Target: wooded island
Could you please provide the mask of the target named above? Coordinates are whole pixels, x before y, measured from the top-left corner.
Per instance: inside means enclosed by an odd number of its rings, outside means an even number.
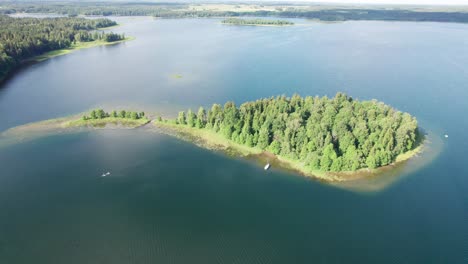
[[[177,119],[163,121],[160,117],[156,122],[162,125],[169,124],[176,130],[178,126],[191,129],[184,129],[184,134],[194,130],[200,130],[212,132],[221,135],[224,139],[247,147],[269,152],[293,162],[300,163],[300,167],[309,172],[317,171],[332,172],[354,171],[364,168],[374,169],[394,163],[399,156],[409,152],[417,146],[419,137],[417,120],[407,113],[400,112],[385,104],[374,100],[370,101],[361,101],[355,100],[342,93],[338,93],[334,98],[304,97],[297,95],[291,97],[281,96],[268,98],[244,103],[238,107],[232,102],[228,102],[223,106],[215,104],[207,111],[201,106],[196,114],[191,110],[184,112],[179,112]]]
[[[248,25],[253,26],[257,25],[262,26],[283,26],[294,25],[294,23],[286,20],[276,20],[256,19],[248,19],[232,18],[228,18],[222,21],[223,24],[240,25]]]

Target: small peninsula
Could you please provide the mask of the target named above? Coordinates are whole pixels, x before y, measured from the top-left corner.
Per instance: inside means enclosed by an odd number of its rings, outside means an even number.
[[[237,107],[232,101],[222,105],[214,103],[208,111],[201,107],[195,112],[191,110],[179,112],[176,118],[168,119],[158,116],[154,120],[141,112],[123,110],[107,112],[102,109],[96,109],[84,114],[32,123],[10,129],[0,134],[2,136],[18,136],[23,140],[33,139],[41,135],[74,131],[78,129],[98,129],[102,128],[123,129],[142,127],[151,122],[153,126],[146,126],[145,129],[152,129],[191,142],[204,148],[223,151],[234,156],[240,156],[270,163],[275,167],[328,181],[348,181],[378,174],[392,169],[392,165],[398,164],[413,157],[422,151],[424,136],[420,131],[416,118],[375,100],[367,101],[356,100],[342,93],[338,93],[334,98],[292,95],[292,97],[281,96],[266,98],[244,103]]]
[[[139,112],[122,110],[118,111],[114,110],[109,113],[104,111],[103,109],[97,109],[89,112],[89,115],[83,115],[80,119],[76,119],[68,121],[63,124],[64,127],[81,127],[85,126],[90,127],[104,127],[107,125],[120,125],[129,128],[133,128],[141,126],[146,124],[150,122],[150,120],[146,118],[144,112]]]
[[[221,23],[223,24],[236,25],[257,26],[289,26],[294,25],[294,23],[286,20],[277,20],[257,19],[250,19],[230,18],[226,18],[228,19],[224,19]]]
[[[62,55],[75,50],[97,46],[117,43],[131,39],[122,34],[100,32],[95,30],[116,26],[117,23],[108,19],[90,19],[69,17],[53,18],[15,18],[4,15],[0,15],[0,52],[0,82],[4,80],[10,73],[20,66],[28,62],[35,61],[41,61],[51,57]]]
[[[215,104],[207,111],[201,106],[196,114],[191,110],[179,112],[177,119],[164,120],[160,117],[152,123],[166,132],[195,142],[202,146],[233,151],[244,156],[255,155],[264,155],[276,160],[283,166],[307,175],[314,176],[327,180],[346,180],[352,174],[375,171],[379,168],[409,159],[420,151],[422,138],[419,132],[417,120],[407,113],[400,112],[381,102],[375,101],[359,101],[339,92],[334,98],[302,97],[295,95],[289,98],[285,96],[272,97],[244,103],[239,108],[232,102],[228,102],[223,106]]]

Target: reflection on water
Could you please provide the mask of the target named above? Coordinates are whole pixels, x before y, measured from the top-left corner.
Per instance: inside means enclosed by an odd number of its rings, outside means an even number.
[[[380,191],[406,176],[430,164],[441,152],[444,145],[441,137],[430,132],[426,134],[426,137],[422,151],[422,152],[416,156],[410,159],[385,168],[376,175],[352,181],[331,183],[332,185],[349,190],[361,192],[373,192]]]
[[[388,187],[402,177],[418,170],[428,164],[438,156],[442,149],[443,143],[439,136],[430,132],[425,135],[424,146],[421,153],[409,160],[379,169],[378,173],[374,173],[361,177],[358,179],[341,182],[334,182],[322,181],[340,188],[358,192],[376,192]],[[113,129],[104,127],[100,128],[77,127],[73,128],[60,128],[61,120],[56,121],[48,121],[29,124],[10,129],[0,134],[0,148],[22,143],[38,139],[42,137],[48,137],[56,135],[60,135],[96,131],[96,129]],[[262,155],[254,155],[246,158],[252,161],[261,167],[267,163],[271,164],[276,170],[298,174],[298,172],[288,168],[275,158]],[[137,128],[140,132],[145,131],[151,134],[155,129],[149,129],[145,127]],[[235,153],[218,153],[234,158],[239,154]],[[316,180],[322,180],[314,178]]]

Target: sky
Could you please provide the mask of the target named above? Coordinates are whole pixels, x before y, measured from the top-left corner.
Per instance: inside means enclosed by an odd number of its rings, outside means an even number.
[[[262,1],[267,2],[280,2],[284,3],[289,2],[301,2],[324,3],[332,3],[355,4],[380,4],[403,5],[468,5],[468,0],[216,0],[208,0],[208,2],[214,2],[212,1],[221,2],[225,1],[230,2],[234,1],[237,2],[258,2]],[[177,0],[183,2],[207,2],[202,0]]]
[[[338,2],[343,3],[352,3],[379,4],[397,4],[420,5],[468,5],[468,0],[315,0],[315,2],[334,3]],[[301,1],[305,1],[307,0],[303,0]]]

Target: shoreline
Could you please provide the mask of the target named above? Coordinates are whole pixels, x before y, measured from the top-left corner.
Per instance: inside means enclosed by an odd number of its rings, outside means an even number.
[[[221,25],[239,26],[255,26],[272,27],[285,27],[294,26],[297,24],[287,24],[283,25],[265,24],[244,24],[226,23],[220,22]]]
[[[96,47],[100,46],[104,46],[122,43],[124,42],[131,41],[135,39],[135,37],[133,37],[129,36],[122,40],[110,42],[102,41],[103,40],[98,40],[87,42],[80,42],[76,44],[73,44],[68,48],[50,51],[45,53],[26,60],[22,63],[35,62],[41,62],[51,58],[68,54],[78,50]]]
[[[146,118],[136,120],[125,118],[119,118],[109,117],[101,119],[82,120],[83,113],[74,115],[30,123],[14,127],[0,132],[0,138],[12,138],[17,140],[9,143],[29,141],[43,136],[87,130],[108,129],[134,129],[142,127],[162,133],[196,145],[202,148],[223,153],[232,157],[241,157],[255,162],[262,166],[266,163],[270,163],[273,168],[330,183],[342,183],[374,177],[387,172],[419,155],[423,152],[427,138],[425,133],[420,132],[416,147],[411,150],[397,156],[395,162],[388,165],[372,169],[365,168],[354,171],[331,172],[314,170],[308,169],[303,163],[265,151],[255,147],[250,147],[236,143],[211,130],[194,128],[184,125],[179,125],[164,121],[157,121],[156,119]]]
[[[395,162],[388,165],[372,169],[365,168],[354,171],[328,172],[308,169],[300,162],[265,151],[259,149],[255,147],[250,147],[239,144],[225,138],[221,135],[209,130],[188,127],[187,125],[178,125],[167,122],[154,120],[150,123],[161,132],[168,135],[173,136],[206,149],[222,152],[230,156],[238,156],[259,162],[270,163],[273,167],[278,169],[296,173],[306,177],[310,177],[328,182],[343,182],[361,179],[375,176],[387,171],[395,166],[403,163],[422,153],[424,149],[425,135],[421,134],[417,146],[411,150],[397,156]]]
[[[51,58],[66,55],[79,50],[101,46],[114,45],[125,42],[134,40],[136,37],[129,36],[122,40],[111,42],[106,42],[101,40],[97,40],[88,42],[81,42],[77,44],[73,44],[68,48],[60,49],[47,52],[22,61],[15,67],[9,71],[6,75],[0,78],[0,86],[7,82],[11,78],[19,71],[24,67],[36,63],[42,62]]]
[[[151,122],[151,119],[144,118],[136,120],[125,118],[116,118],[110,117],[101,119],[83,120],[82,117],[85,112],[73,115],[29,123],[10,128],[0,132],[0,147],[6,145],[25,142],[46,136],[58,134],[69,133],[80,131],[87,131],[103,129],[134,129],[145,126]]]

